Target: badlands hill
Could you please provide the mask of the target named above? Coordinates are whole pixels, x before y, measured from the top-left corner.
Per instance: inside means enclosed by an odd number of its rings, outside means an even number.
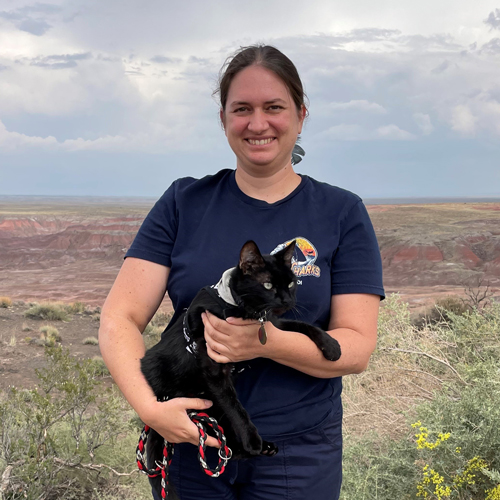
[[[0,294],[28,301],[54,300],[79,301],[94,305],[101,305],[119,269],[125,252],[154,201],[149,199],[105,199],[0,197]],[[479,283],[488,284],[494,293],[500,294],[500,203],[455,203],[426,205],[373,205],[368,207],[377,233],[383,260],[385,285],[388,292],[398,291],[415,306],[427,303],[441,293],[461,293],[465,286],[475,286]]]

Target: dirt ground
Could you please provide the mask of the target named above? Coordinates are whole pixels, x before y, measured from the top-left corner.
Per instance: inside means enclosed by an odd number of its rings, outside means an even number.
[[[30,339],[40,339],[40,327],[47,325],[55,326],[62,337],[61,344],[64,348],[68,348],[71,354],[79,358],[92,358],[100,355],[98,345],[83,344],[83,340],[89,337],[98,337],[99,315],[95,308],[90,308],[86,312],[69,315],[69,321],[50,321],[26,318],[24,314],[30,307],[28,303],[18,302],[8,308],[0,308],[0,391],[5,390],[10,386],[21,387],[33,387],[37,381],[35,369],[43,367],[45,361],[44,354],[44,347],[30,342]]]

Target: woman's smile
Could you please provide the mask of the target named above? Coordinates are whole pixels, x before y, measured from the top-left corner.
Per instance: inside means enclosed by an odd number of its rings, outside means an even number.
[[[271,142],[275,140],[274,136],[273,138],[263,139],[249,139],[251,138],[244,139],[250,144],[254,146],[264,146],[271,143]]]
[[[261,172],[265,165],[267,174],[272,174],[291,164],[291,153],[302,128],[304,113],[298,110],[284,82],[273,72],[259,65],[251,65],[240,72],[234,77],[229,90],[226,108],[220,113],[228,141],[237,158],[237,166],[249,172]]]

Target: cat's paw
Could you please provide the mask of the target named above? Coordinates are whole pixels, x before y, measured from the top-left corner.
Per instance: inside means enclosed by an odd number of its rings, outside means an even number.
[[[256,456],[260,454],[262,449],[262,440],[260,436],[256,430],[254,432],[250,432],[243,437],[241,445],[243,452],[247,457],[251,457]]]
[[[274,443],[266,441],[262,441],[262,449],[260,454],[266,456],[273,456],[277,454],[279,450],[278,449],[278,448]]]
[[[336,339],[330,337],[330,340],[321,346],[320,349],[324,357],[328,360],[333,361],[337,361],[341,356],[341,349],[339,344]]]

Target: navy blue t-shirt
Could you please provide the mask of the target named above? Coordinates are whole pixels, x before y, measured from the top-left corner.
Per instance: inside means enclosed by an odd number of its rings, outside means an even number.
[[[297,307],[287,316],[327,329],[330,316],[331,296],[335,294],[364,293],[384,296],[380,254],[374,231],[365,207],[359,197],[350,192],[315,180],[303,174],[300,185],[286,198],[272,204],[246,196],[237,186],[234,170],[222,170],[216,174],[199,179],[183,178],[175,181],[158,201],[147,216],[126,256],[148,260],[170,268],[167,289],[175,310],[173,321],[187,308],[198,291],[204,286],[217,283],[224,271],[237,265],[241,248],[247,240],[254,240],[262,253],[270,254],[294,239],[297,243],[292,267],[298,278]],[[249,362],[250,368],[243,371],[235,382],[238,395],[264,439],[276,439],[304,432],[320,423],[329,413],[340,409],[341,378],[325,379],[316,378],[268,359],[257,359]]]

